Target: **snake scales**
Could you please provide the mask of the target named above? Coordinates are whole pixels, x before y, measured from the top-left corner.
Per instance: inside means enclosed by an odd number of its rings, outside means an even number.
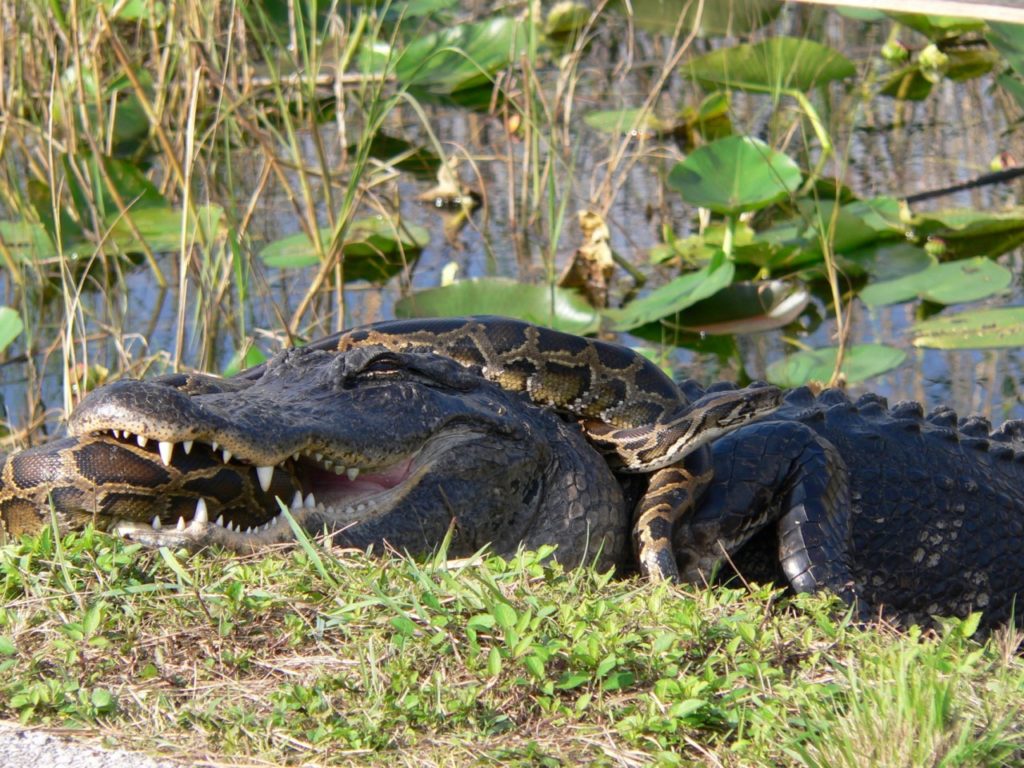
[[[449,357],[509,391],[524,393],[531,401],[578,421],[585,435],[617,471],[649,474],[648,486],[634,513],[633,536],[641,572],[654,579],[678,578],[670,537],[680,516],[693,506],[711,479],[709,442],[777,408],[781,392],[770,385],[708,394],[692,404],[656,365],[625,347],[499,317],[472,317],[449,319],[393,321],[347,331],[312,343],[307,349],[343,353],[358,349],[381,348],[398,352],[425,351]],[[20,461],[17,455],[4,466],[0,496],[0,516],[8,531],[28,530],[39,520],[39,507],[75,508],[74,494],[104,494],[104,511],[130,519],[159,519],[185,521],[195,516],[229,515],[233,507],[260,505],[260,499],[289,498],[297,490],[287,473],[235,462],[218,464],[206,453],[191,453],[192,438],[164,438],[148,424],[122,424],[114,430],[102,418],[103,389],[92,394],[94,408],[80,408],[71,418],[69,442],[54,445],[41,462]],[[263,365],[226,380],[200,374],[170,377],[164,380],[183,392],[230,392],[263,375]],[[138,445],[106,442],[89,436],[109,431],[138,437]],[[151,441],[158,441],[159,455],[153,452]],[[196,497],[209,499],[196,509]]]

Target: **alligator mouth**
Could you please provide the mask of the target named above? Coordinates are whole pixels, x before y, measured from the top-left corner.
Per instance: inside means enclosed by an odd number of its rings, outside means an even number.
[[[455,446],[449,435],[435,435],[410,454],[398,455],[384,462],[360,464],[330,453],[322,447],[296,452],[275,464],[255,465],[217,443],[197,439],[178,442],[156,440],[124,430],[113,429],[90,433],[93,437],[144,450],[165,466],[177,468],[183,479],[174,492],[180,494],[184,488],[195,497],[194,511],[166,520],[167,515],[156,514],[148,521],[118,519],[111,528],[135,538],[164,541],[182,538],[216,542],[236,548],[293,539],[283,508],[300,524],[312,517],[329,522],[333,532],[393,510],[443,453]],[[225,498],[225,491],[215,486],[220,468],[227,468],[246,481],[246,500]]]

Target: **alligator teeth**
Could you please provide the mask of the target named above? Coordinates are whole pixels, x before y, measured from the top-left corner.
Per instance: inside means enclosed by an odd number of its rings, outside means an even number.
[[[139,447],[145,448],[148,442],[148,439],[140,434],[136,436],[136,441]]]
[[[161,526],[161,521],[159,516],[154,516],[152,520],[151,525],[154,530],[160,530]]]
[[[193,446],[193,440],[187,440],[182,442],[182,446],[185,454],[190,454]]]
[[[301,491],[297,490],[292,501],[290,505],[290,509],[295,510],[303,508],[303,496]]]
[[[300,458],[300,452],[296,451],[296,452],[292,454],[292,457],[293,461],[298,461]]]
[[[218,442],[216,441],[212,441],[211,444],[211,451],[216,452],[219,446]]]
[[[132,437],[132,433],[131,433],[127,430],[123,430],[121,434],[122,438],[126,440],[130,439]]]
[[[222,454],[224,463],[228,463],[232,458],[232,454],[229,450],[225,449],[222,452]]]
[[[205,524],[208,522],[208,511],[206,503],[204,499],[200,497],[197,502],[195,512],[193,518],[194,522]]]
[[[225,527],[223,515],[222,513],[221,515],[219,515],[215,522],[215,525],[221,527]]]
[[[161,459],[165,466],[170,464],[174,446],[174,442],[162,441],[158,441],[158,448]]]
[[[256,467],[256,471],[260,486],[264,492],[269,491],[273,476],[274,466],[260,466]]]
[[[184,531],[186,526],[185,520],[184,520],[183,516],[179,516],[176,526],[176,531]]]
[[[224,526],[227,531],[232,532],[235,530],[232,522],[228,521],[226,525]]]
[[[316,454],[315,452],[315,457],[318,462],[322,462],[323,460],[323,454],[318,452]]]
[[[334,470],[335,474],[340,475],[346,473],[346,469],[343,465],[339,465],[334,468]]]
[[[355,480],[358,476],[360,471],[358,467],[352,467],[347,469],[346,473],[349,480],[351,481]]]
[[[313,493],[309,493],[305,498],[304,503],[305,508],[311,510],[316,509],[316,501]]]

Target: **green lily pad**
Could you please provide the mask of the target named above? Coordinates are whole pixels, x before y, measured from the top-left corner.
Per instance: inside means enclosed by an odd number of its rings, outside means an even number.
[[[898,303],[914,299],[919,297],[939,304],[954,304],[974,301],[1002,291],[1012,282],[1012,274],[1002,266],[984,257],[932,265],[921,271],[890,280],[877,282],[867,286],[858,294],[864,303],[872,307]]]
[[[783,4],[777,0],[716,0],[712,2],[696,3],[691,0],[631,0],[627,3],[616,0],[608,4],[608,8],[628,15],[637,27],[655,33],[669,35],[674,34],[679,23],[684,30],[692,30],[696,24],[702,36],[744,35],[756,30],[773,20],[780,12]]]
[[[985,28],[985,21],[956,16],[949,16],[931,15],[916,13],[903,13],[889,12],[889,16],[896,21],[919,32],[934,41],[950,38],[958,37],[970,32],[982,32]]]
[[[33,263],[56,257],[57,251],[44,226],[35,222],[21,221],[0,221],[0,244],[9,253],[15,261]]]
[[[844,272],[858,274],[863,272],[876,282],[889,281],[918,273],[936,264],[936,259],[919,246],[903,241],[880,241],[841,255],[841,263]]]
[[[419,291],[401,299],[395,304],[395,314],[400,317],[437,317],[482,314],[494,314],[507,316],[581,335],[594,332],[600,327],[599,316],[592,306],[578,293],[553,286],[520,283],[510,279],[491,277],[465,280],[437,288]]]
[[[788,197],[800,185],[802,176],[799,167],[789,157],[772,149],[759,139],[743,136],[729,136],[699,148],[671,170],[667,184],[677,190],[687,202],[724,215],[735,215],[746,211],[757,210]]]
[[[380,215],[352,221],[341,249],[345,257],[344,275],[345,281],[366,280],[373,282],[384,282],[401,270],[429,242],[429,232],[421,226],[408,224],[400,226],[393,220]],[[303,232],[270,243],[260,251],[259,256],[267,266],[282,269],[309,267],[319,263],[317,250]],[[329,227],[318,232],[324,250],[331,242],[334,233]]]
[[[766,372],[769,381],[783,387],[796,387],[812,381],[828,381],[832,376],[838,351],[837,346],[799,352],[769,365]],[[878,344],[862,344],[848,347],[845,351],[841,372],[848,383],[856,383],[896,368],[905,361],[906,353],[901,350]]]
[[[405,85],[440,94],[450,94],[462,89],[489,83],[494,74],[520,57],[525,51],[526,35],[523,23],[512,18],[498,16],[483,22],[459,25],[420,37],[401,52],[395,67],[395,76]]]
[[[933,212],[915,216],[912,222],[913,234],[920,239],[929,238],[941,240],[943,247],[943,258],[949,260],[979,255],[994,257],[1013,249],[1024,242],[1024,207],[1019,206],[1012,209],[996,212],[991,212],[973,209],[957,209]]]
[[[838,51],[809,39],[779,36],[759,42],[720,49],[690,60],[683,65],[683,74],[699,81],[702,86],[709,89],[720,86],[749,91],[776,93],[787,90],[806,91],[823,84],[853,76],[856,72],[854,65]]]
[[[708,265],[700,270],[677,277],[668,283],[655,289],[648,294],[631,302],[621,309],[607,309],[603,314],[611,321],[613,330],[626,331],[671,316],[703,299],[710,297],[731,283],[736,267],[719,251]]]
[[[19,313],[10,307],[2,306],[0,309],[0,351],[6,349],[23,331],[23,322]]]
[[[109,245],[127,253],[138,252],[141,248],[140,237],[153,252],[171,252],[180,248],[182,239],[182,219],[186,212],[167,206],[160,207],[134,208],[124,214],[111,217],[110,229],[104,243],[105,250],[110,250]],[[223,217],[223,210],[217,205],[205,205],[198,208],[199,225],[208,241],[215,237]],[[198,235],[195,221],[191,220],[187,223],[186,242],[193,242]],[[138,237],[129,224],[129,218],[138,232]]]
[[[989,22],[988,30],[985,34],[986,38],[1004,58],[1018,76],[1024,77],[1024,25]]]
[[[937,317],[915,324],[913,330],[916,335],[913,340],[914,346],[942,349],[974,349],[1024,346],[1024,307],[1003,308],[971,311]]]
[[[798,317],[810,301],[810,294],[801,284],[779,280],[768,280],[753,282],[736,282],[722,289],[709,298],[698,302],[679,313],[675,320],[668,323],[671,327],[698,333],[719,335],[762,332],[786,326]]]

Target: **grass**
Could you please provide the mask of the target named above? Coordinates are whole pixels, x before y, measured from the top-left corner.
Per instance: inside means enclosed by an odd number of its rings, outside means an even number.
[[[205,552],[188,559],[166,550],[153,553],[88,530],[57,541],[48,533],[0,549],[0,717],[96,732],[108,743],[217,764],[389,764],[636,765],[989,766],[1024,761],[1024,672],[1013,632],[998,633],[982,645],[966,636],[970,626],[953,622],[939,635],[852,626],[827,597],[788,599],[769,589],[681,589],[614,579],[587,569],[566,573],[527,552],[511,563],[488,557],[455,563],[333,552],[316,545],[247,558]]]

